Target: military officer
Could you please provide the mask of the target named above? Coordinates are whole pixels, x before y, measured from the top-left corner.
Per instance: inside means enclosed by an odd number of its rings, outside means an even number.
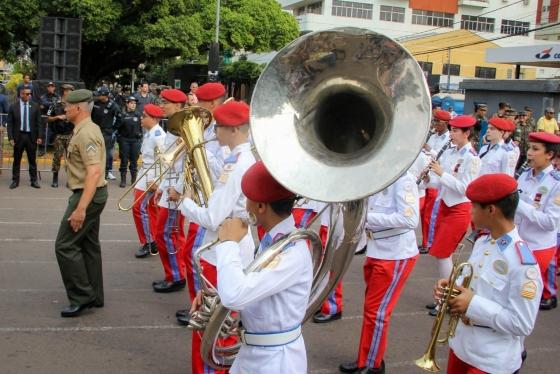
[[[383,359],[386,347],[390,317],[406,281],[414,266],[418,256],[415,231],[419,221],[418,192],[414,176],[407,171],[395,183],[369,198],[366,220],[366,229],[368,233],[367,256],[364,265],[364,278],[366,286],[362,328],[358,352],[356,361],[341,364],[339,370],[345,373],[372,373],[381,374],[385,372],[385,364]]]
[[[64,108],[66,98],[68,94],[74,90],[73,86],[65,83],[62,87],[62,95],[61,99],[49,108],[47,114],[47,120],[51,125],[52,132],[54,133],[54,152],[52,162],[53,179],[51,186],[57,189],[58,185],[58,173],[59,175],[61,157],[66,154],[73,129],[73,124],[67,120]]]
[[[430,164],[430,182],[439,186],[439,191],[434,208],[437,213],[433,241],[429,254],[436,257],[440,278],[448,277],[452,269],[452,254],[468,229],[471,221],[470,217],[471,203],[465,195],[466,186],[478,176],[480,168],[480,160],[469,140],[470,133],[476,121],[474,117],[463,115],[452,119],[449,123],[451,127],[450,138],[455,146],[446,150],[441,157],[441,163],[433,160]],[[431,308],[431,314],[435,314],[435,310]]]
[[[184,219],[180,212],[180,201],[184,186],[184,153],[179,155],[166,173],[163,182],[159,185],[155,198],[159,205],[156,233],[156,243],[165,274],[165,279],[152,282],[154,292],[165,293],[179,291],[186,286],[183,252],[185,244]],[[168,148],[174,149],[181,142],[179,126],[182,124],[174,119],[184,107],[188,97],[181,91],[177,89],[162,90],[162,102],[161,107],[165,116],[168,120],[168,127],[163,147],[165,152]]]
[[[544,287],[541,303],[541,309],[548,310],[557,307],[556,282],[556,276],[549,270],[549,265],[555,256],[557,240],[557,233],[560,228],[560,173],[550,164],[560,148],[560,136],[542,132],[529,133],[529,148],[527,154],[530,168],[519,177],[520,200],[515,219],[515,223],[519,228],[519,232],[535,255],[542,275]]]
[[[118,129],[118,138],[120,161],[120,165],[119,169],[121,178],[120,187],[124,188],[126,184],[127,165],[131,175],[131,184],[135,184],[137,173],[137,166],[142,139],[141,114],[136,109],[137,101],[137,97],[131,96],[125,99],[126,110],[121,116]]]
[[[242,102],[230,101],[217,107],[214,111],[216,135],[221,146],[227,146],[230,150],[230,155],[225,159],[222,171],[215,185],[206,207],[200,207],[191,199],[192,195],[189,189],[185,194],[181,209],[184,216],[199,226],[199,234],[191,249],[191,256],[186,257],[187,261],[192,261],[194,253],[201,245],[216,240],[219,225],[227,218],[236,217],[247,218],[246,205],[246,199],[241,190],[241,180],[247,169],[256,162],[251,149],[251,145],[248,141],[249,131],[249,106]],[[194,330],[192,344],[192,373],[207,373],[211,368],[204,363],[200,355],[200,334]],[[204,276],[215,284],[216,278],[216,256],[215,249],[211,249],[203,254],[201,262]],[[254,252],[254,243],[250,230],[240,242],[242,264],[245,268],[252,260]],[[197,282],[191,283],[198,275],[188,276],[189,288],[200,294],[200,286]],[[193,305],[190,312],[195,311],[199,295]],[[192,264],[187,264],[187,272],[192,271]]]
[[[74,317],[91,307],[103,307],[104,303],[102,272],[101,250],[99,238],[100,218],[108,196],[104,174],[105,161],[104,140],[99,128],[91,119],[93,100],[91,91],[80,89],[67,94],[65,109],[67,119],[74,124],[73,135],[68,147],[66,166],[68,178],[68,186],[72,193],[60,225],[55,244],[55,252],[70,305],[62,310],[61,317]]]
[[[489,234],[481,237],[476,242],[468,262],[473,265],[473,271],[470,288],[463,288],[461,277],[455,286],[460,293],[449,301],[450,313],[461,316],[455,335],[448,340],[450,348],[447,373],[486,373],[509,374],[517,371],[522,363],[523,339],[530,334],[534,326],[538,310],[539,296],[542,290],[542,282],[536,260],[528,246],[521,238],[513,221],[519,199],[517,182],[511,177],[505,174],[487,174],[473,181],[466,190],[466,195],[472,202],[472,219],[476,226],[488,230]],[[440,279],[437,283],[434,292],[436,299],[441,297],[441,288],[448,285],[448,279]]]
[[[159,124],[159,122],[164,115],[161,108],[153,104],[146,104],[142,115],[141,124],[144,131],[141,151],[142,155],[141,177],[136,184],[134,191],[134,201],[138,201],[133,207],[133,216],[137,232],[141,246],[135,253],[135,257],[140,258],[146,257],[150,253],[153,255],[157,254],[156,233],[158,210],[157,202],[154,198],[157,185],[153,183],[161,170],[153,167],[155,161],[156,153],[163,151],[165,139],[165,133]],[[146,192],[143,198],[139,200],[140,196]]]
[[[305,239],[296,241],[260,271],[244,274],[240,242],[247,234],[247,227],[241,220],[228,219],[221,225],[218,236],[221,242],[216,247],[218,292],[223,305],[240,313],[243,329],[242,345],[230,371],[232,374],[243,373],[277,373],[290,374],[307,372],[307,362],[304,342],[301,332],[301,325],[305,315],[311,288],[313,275],[313,268],[311,256]],[[282,187],[269,173],[262,162],[256,162],[244,175],[241,183],[243,193],[247,198],[247,210],[254,223],[262,225],[266,233],[258,249],[257,256],[283,237],[296,229],[293,217],[291,213],[295,198],[294,194]]]
[[[515,168],[517,163],[517,159],[514,152],[511,152],[510,147],[503,142],[504,134],[512,128],[508,120],[497,117],[493,117],[489,121],[486,138],[489,141],[483,145],[478,153],[481,160],[480,175],[495,173],[503,173],[512,176],[515,174]]]
[[[113,155],[112,154],[115,142],[115,131],[120,125],[120,119],[121,109],[113,100],[108,97],[110,93],[108,87],[102,86],[98,91],[98,100],[94,103],[94,107],[92,113],[92,119],[101,129],[104,138],[106,150],[106,157],[105,178],[113,180],[116,179],[112,173]]]

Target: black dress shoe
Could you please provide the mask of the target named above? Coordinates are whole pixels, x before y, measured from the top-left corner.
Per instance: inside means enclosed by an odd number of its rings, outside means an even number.
[[[431,316],[435,316],[433,317],[437,316],[438,312],[438,310],[434,308],[435,309],[430,309],[428,312],[428,314]]]
[[[149,250],[151,255],[157,255],[158,253],[157,245],[156,242],[153,242],[149,243]]]
[[[38,189],[41,188],[37,181],[32,181],[31,183],[31,187]]]
[[[94,306],[96,304],[94,302],[81,305],[70,305],[64,308],[61,312],[61,317],[76,317],[80,315],[83,311],[90,308]]]
[[[543,310],[549,310],[553,309],[557,307],[557,299],[555,296],[547,299],[542,298],[540,302],[540,309]]]
[[[19,186],[19,182],[13,181],[12,182],[9,187],[10,189],[14,189],[18,187]]]
[[[156,286],[157,284],[161,284],[166,283],[166,281],[164,278],[163,280],[159,280],[155,281],[152,282],[152,286]]]
[[[144,258],[148,256],[150,252],[149,249],[149,245],[150,244],[146,243],[135,252],[135,257],[138,258]]]
[[[181,325],[184,326],[189,326],[190,316],[178,316],[177,318],[177,322]]]
[[[365,253],[367,249],[367,245],[364,246],[360,249],[356,251],[355,251],[354,255],[361,255],[365,254]]]
[[[340,312],[333,314],[326,314],[320,313],[313,316],[313,322],[318,323],[326,323],[341,319],[342,314],[343,313]]]
[[[428,309],[434,309],[436,308],[436,304],[434,303],[429,303],[431,304],[426,304],[426,306],[424,306]]]
[[[168,282],[166,281],[162,283],[159,283],[153,286],[154,291],[158,293],[169,293],[179,291],[185,288],[186,282],[184,279],[183,280],[175,282]]]
[[[419,246],[418,249],[420,254],[427,254],[429,251],[430,250],[426,247]]]
[[[345,373],[355,373],[359,370],[362,369],[357,366],[357,362],[350,362],[348,363],[343,363],[339,365],[339,368],[340,372]]]
[[[181,310],[177,310],[175,315],[177,316],[175,317],[181,317],[190,316],[189,310],[187,309],[179,309]]]

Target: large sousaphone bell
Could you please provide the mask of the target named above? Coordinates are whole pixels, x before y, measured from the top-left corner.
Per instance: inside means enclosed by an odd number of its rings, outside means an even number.
[[[369,30],[353,28],[342,28],[306,34],[282,49],[264,70],[256,85],[251,101],[251,134],[258,154],[272,175],[284,186],[295,193],[309,199],[332,203],[331,224],[324,255],[314,257],[314,278],[305,320],[314,313],[344,274],[363,233],[368,196],[380,191],[392,183],[410,167],[420,151],[429,128],[431,112],[430,98],[422,70],[411,55],[395,41]],[[229,330],[231,318],[227,309],[218,303],[204,331],[201,352],[203,359],[216,369],[229,368],[237,352],[217,346],[217,339],[228,334],[236,334],[235,328]],[[257,258],[245,271],[259,271],[266,259]],[[280,241],[265,252],[280,251],[287,243]],[[302,239],[296,231],[294,239]]]

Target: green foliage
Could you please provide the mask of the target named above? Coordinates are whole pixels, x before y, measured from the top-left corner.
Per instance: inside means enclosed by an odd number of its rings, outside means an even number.
[[[22,82],[23,80],[23,74],[19,73],[14,73],[13,75],[12,73],[10,80],[5,84],[6,90],[10,93],[15,94],[16,89],[18,84]]]
[[[156,63],[179,56],[184,59],[206,53],[209,43],[214,40],[216,1],[176,0],[0,0],[0,57],[14,62],[18,53],[32,45],[37,44],[40,16],[77,17],[83,19],[82,52],[82,76],[88,86],[122,68],[133,68],[146,61]],[[294,17],[283,11],[276,0],[221,0],[220,45],[222,49],[241,50],[259,52],[279,49],[298,36],[298,27]]]
[[[264,68],[265,64],[261,65],[248,61],[237,61],[230,65],[225,66],[221,73],[221,77],[225,80],[231,80],[243,82],[254,82],[258,79]]]

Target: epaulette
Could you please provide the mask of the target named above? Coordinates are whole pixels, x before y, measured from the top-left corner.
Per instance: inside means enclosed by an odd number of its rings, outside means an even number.
[[[514,149],[512,145],[508,143],[504,143],[501,147],[507,151],[512,151]]]
[[[239,157],[240,153],[235,153],[237,154],[232,154],[225,159],[224,162],[226,164],[233,164],[237,162]]]
[[[537,262],[532,251],[531,251],[525,241],[516,241],[515,246],[521,262],[521,264],[526,265],[533,265],[537,264]]]
[[[475,149],[474,148],[470,148],[469,150],[472,155],[477,156],[478,156],[478,155]]]
[[[160,129],[156,129],[155,134],[154,132],[154,136],[158,136],[162,135],[161,131]]]
[[[560,171],[556,170],[554,170],[550,172],[550,175],[556,180],[560,181]]]

